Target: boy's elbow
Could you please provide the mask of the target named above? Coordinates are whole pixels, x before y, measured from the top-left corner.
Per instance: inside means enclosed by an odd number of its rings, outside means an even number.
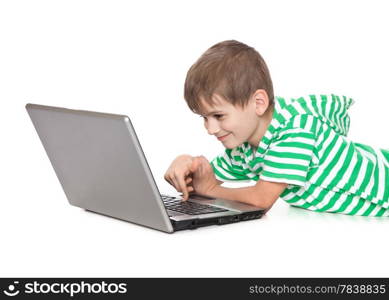
[[[263,211],[264,214],[268,212],[266,211],[269,211],[273,205],[274,203],[275,202],[272,203],[265,206],[267,207],[263,208],[264,212]]]
[[[254,187],[252,195],[251,195],[253,200],[252,202],[254,206],[264,209],[266,213],[273,205],[287,186],[287,184],[283,183],[276,183],[263,181],[259,181]]]
[[[255,199],[257,200],[253,201],[253,205],[259,208],[264,210],[266,212],[273,206],[274,202],[266,201],[263,199]]]
[[[257,195],[252,195],[254,196],[251,202],[255,206],[262,209],[266,212],[271,209],[271,208],[274,204],[278,198],[276,195],[265,195],[260,193],[260,195],[256,194]]]

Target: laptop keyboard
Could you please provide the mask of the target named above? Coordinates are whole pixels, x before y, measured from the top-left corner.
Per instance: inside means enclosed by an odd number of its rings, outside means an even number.
[[[165,195],[161,195],[163,201],[166,208],[167,209],[178,212],[191,215],[198,215],[203,214],[223,212],[228,210],[208,205],[196,203],[195,202],[183,201],[179,200],[174,197],[167,196]]]

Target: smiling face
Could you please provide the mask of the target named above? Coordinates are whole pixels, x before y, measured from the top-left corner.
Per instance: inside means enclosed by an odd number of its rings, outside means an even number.
[[[204,125],[209,134],[214,136],[223,144],[225,148],[232,149],[246,142],[255,147],[257,147],[271,120],[272,113],[265,113],[268,106],[267,94],[265,98],[262,90],[258,90],[249,100],[245,107],[235,106],[222,98],[221,96],[214,94],[213,99],[214,103],[212,105],[203,100],[201,102],[202,111],[201,115],[204,119]]]

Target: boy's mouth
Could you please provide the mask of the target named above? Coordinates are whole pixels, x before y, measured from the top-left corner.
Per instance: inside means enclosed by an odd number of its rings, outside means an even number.
[[[216,138],[220,141],[222,141],[230,135],[230,134],[230,133],[223,136],[218,137]]]

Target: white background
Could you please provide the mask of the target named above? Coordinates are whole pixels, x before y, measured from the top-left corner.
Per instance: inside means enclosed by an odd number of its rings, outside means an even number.
[[[27,102],[130,115],[160,189],[165,192],[174,192],[162,177],[171,160],[180,153],[202,154],[211,159],[223,150],[222,145],[213,137],[207,135],[200,118],[189,111],[183,98],[183,85],[188,68],[210,46],[223,40],[235,39],[254,46],[262,55],[270,68],[277,96],[294,96],[331,92],[352,97],[357,103],[352,107],[350,138],[357,142],[389,148],[388,123],[389,96],[387,92],[389,63],[387,31],[389,24],[387,1],[167,1],[0,1],[0,119],[1,141],[0,276],[87,276],[164,277],[179,276],[194,277],[273,276],[389,276],[388,252],[389,220],[318,213],[292,208],[280,200],[262,220],[223,226],[216,226],[168,234],[87,212],[69,205],[24,107]]]

